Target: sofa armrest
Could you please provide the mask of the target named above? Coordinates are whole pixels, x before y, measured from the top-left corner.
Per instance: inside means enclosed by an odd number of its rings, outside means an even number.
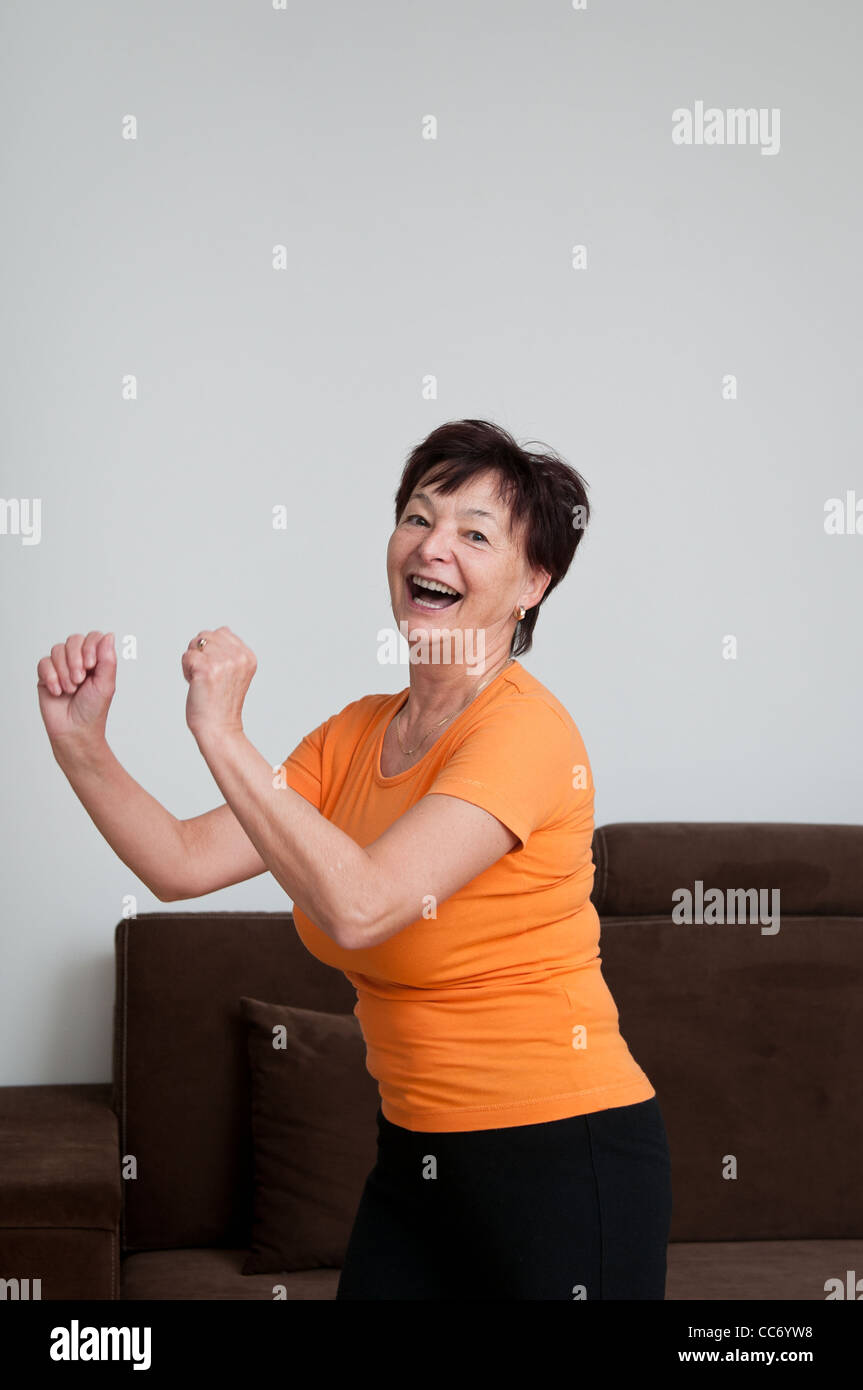
[[[111,1085],[81,1085],[0,1086],[0,1282],[0,1297],[54,1299],[119,1299],[119,1249],[122,1196],[117,1118],[113,1110]]]

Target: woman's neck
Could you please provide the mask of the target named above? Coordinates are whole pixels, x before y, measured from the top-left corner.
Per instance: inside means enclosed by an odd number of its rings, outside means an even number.
[[[509,653],[503,653],[494,661],[487,661],[475,668],[452,665],[420,665],[411,667],[410,694],[401,711],[400,728],[404,742],[409,746],[412,734],[422,735],[427,729],[463,708],[510,663]]]

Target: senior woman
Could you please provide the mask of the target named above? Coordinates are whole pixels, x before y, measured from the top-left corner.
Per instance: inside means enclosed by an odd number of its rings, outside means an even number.
[[[617,1010],[601,972],[598,916],[591,903],[594,784],[584,743],[566,707],[517,660],[530,649],[539,608],[569,569],[590,511],[580,475],[554,453],[528,453],[500,426],[466,419],[437,427],[408,457],[398,488],[387,562],[392,611],[412,650],[408,689],[357,698],[306,735],[276,772],[243,735],[242,705],[256,666],[254,655],[228,628],[201,631],[183,654],[189,727],[226,801],[204,815],[179,822],[126,773],[104,741],[105,721],[115,682],[113,634],[73,635],[37,664],[40,705],[56,758],[98,828],[120,856],[163,902],[198,897],[269,870],[293,901],[295,927],[308,950],[352,981],[370,1074],[378,1081],[377,1160],[363,1187],[336,1299],[663,1299],[671,1205],[669,1148],[656,1092],[619,1032]]]

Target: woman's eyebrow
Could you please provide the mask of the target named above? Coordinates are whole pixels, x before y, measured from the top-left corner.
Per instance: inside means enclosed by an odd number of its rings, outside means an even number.
[[[456,515],[463,516],[476,516],[484,518],[498,524],[498,520],[495,515],[485,510],[477,508],[461,509]],[[431,506],[431,499],[425,494],[420,492],[415,494],[412,500],[422,501]]]

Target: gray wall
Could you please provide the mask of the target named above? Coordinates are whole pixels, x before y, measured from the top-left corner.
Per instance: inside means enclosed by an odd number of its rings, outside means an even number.
[[[863,487],[860,453],[861,9],[853,0],[650,4],[516,0],[309,4],[49,2],[5,11],[2,66],[4,398],[2,498],[41,501],[38,544],[8,528],[0,538],[5,666],[0,1083],[99,1081],[109,1078],[114,927],[131,892],[141,913],[161,907],[97,833],[54,762],[37,707],[36,663],[58,639],[94,627],[137,641],[137,659],[121,659],[108,739],[128,771],[181,818],[223,800],[185,724],[181,654],[197,629],[227,624],[255,650],[259,665],[245,708],[246,734],[275,763],[324,718],[363,692],[404,688],[408,670],[377,664],[377,632],[391,621],[384,561],[394,489],[407,450],[444,419],[482,416],[559,450],[587,478],[595,517],[568,578],[543,610],[527,666],[565,702],[583,733],[597,780],[597,820],[861,820],[861,536],[825,530],[825,504]],[[765,112],[759,142],[674,144],[672,112],[698,104]],[[176,909],[282,909],[290,904],[269,874]],[[272,508],[288,507],[288,529],[273,530]],[[137,400],[122,398],[126,375],[137,378]],[[575,245],[587,247],[587,268],[572,267]],[[287,269],[272,268],[276,245],[287,248]]]

